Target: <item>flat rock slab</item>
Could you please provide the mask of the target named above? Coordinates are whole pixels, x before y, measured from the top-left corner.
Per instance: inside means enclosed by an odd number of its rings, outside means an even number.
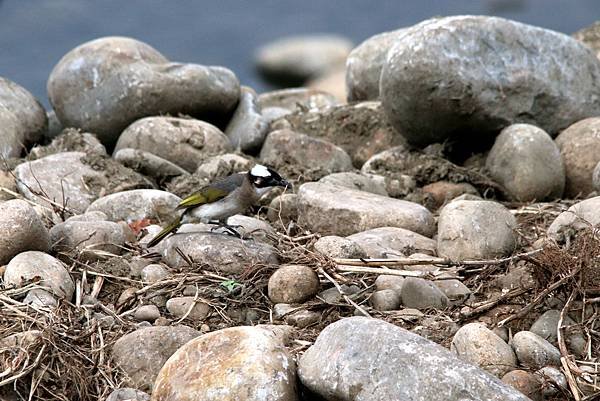
[[[380,79],[380,97],[391,124],[412,143],[423,146],[457,136],[489,140],[503,128],[517,122],[529,123],[540,127],[553,136],[574,122],[597,114],[600,104],[600,62],[587,47],[567,35],[501,18],[484,16],[454,16],[427,20],[410,28],[394,42],[387,55]]]
[[[345,236],[377,227],[398,227],[407,229],[426,236],[432,236],[435,230],[435,224],[432,214],[424,207],[415,203],[391,198],[365,192],[319,183],[311,182],[301,186],[298,192],[298,205],[300,212],[300,222],[312,231],[325,235],[336,235]]]
[[[168,192],[151,189],[140,189],[138,190],[124,191],[105,196],[96,200],[88,207],[87,212],[94,212],[99,211],[105,213],[109,221],[123,221],[130,222],[145,219],[157,220],[161,222],[169,222],[180,213],[174,210],[182,199]]]
[[[425,253],[434,255],[436,251],[436,241],[422,235],[406,229],[395,227],[380,227],[350,235],[347,238],[360,246],[367,254],[371,258],[392,258],[406,256],[416,252]]]
[[[28,199],[50,207],[54,207],[46,198],[60,206],[64,206],[76,214],[84,213],[90,204],[102,194],[151,186],[143,177],[113,160],[99,155],[92,155],[81,152],[65,152],[47,156],[37,160],[21,164],[15,168],[14,172],[19,180],[17,184],[20,193]]]
[[[246,326],[229,328],[208,333],[189,342],[178,350],[165,364],[157,376],[152,397],[152,401],[238,401],[268,400],[273,401],[297,401],[295,363],[277,335],[264,328]]]
[[[256,264],[277,264],[278,260],[275,248],[257,241],[245,241],[225,234],[206,232],[192,232],[172,235],[157,246],[162,254],[164,262],[172,268],[184,268],[189,266],[177,251],[177,248],[185,255],[211,270],[237,274]]]
[[[411,332],[380,320],[361,317],[351,317],[335,322],[324,329],[315,342],[300,359],[298,375],[302,383],[324,399],[346,401],[407,400],[448,401],[525,401],[530,400],[516,390],[476,367],[461,360],[444,348]]]

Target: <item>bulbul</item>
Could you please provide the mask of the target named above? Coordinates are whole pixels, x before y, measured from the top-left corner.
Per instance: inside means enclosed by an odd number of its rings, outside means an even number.
[[[226,224],[227,217],[243,212],[255,203],[272,188],[277,186],[286,187],[291,185],[271,168],[258,164],[246,173],[238,173],[228,176],[200,189],[181,201],[176,209],[179,210],[183,209],[183,213],[161,231],[148,243],[146,247],[153,247],[168,235],[178,229],[183,223],[201,222],[215,224],[226,229],[235,235],[240,236],[234,229]]]

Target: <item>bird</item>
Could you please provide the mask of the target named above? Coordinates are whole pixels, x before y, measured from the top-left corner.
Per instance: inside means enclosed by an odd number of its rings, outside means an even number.
[[[232,234],[241,237],[233,227],[226,224],[227,218],[236,214],[244,212],[247,208],[253,205],[265,194],[275,187],[291,187],[290,183],[274,170],[261,164],[256,164],[247,172],[236,173],[216,181],[204,187],[185,198],[177,205],[176,210],[184,211],[147,243],[147,248],[153,247],[170,234],[176,232],[182,224],[200,222],[212,224],[226,229]]]

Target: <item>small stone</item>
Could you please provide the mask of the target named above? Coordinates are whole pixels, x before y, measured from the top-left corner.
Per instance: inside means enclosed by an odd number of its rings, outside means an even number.
[[[127,148],[122,148],[114,153],[114,158],[125,166],[132,169],[138,173],[152,177],[160,182],[177,176],[190,174],[186,170],[176,164],[153,154],[149,152],[137,149]]]
[[[118,299],[116,304],[117,308],[121,308],[122,307],[126,304],[135,300],[136,296],[137,288],[130,287],[123,290]]]
[[[345,38],[335,35],[316,35],[293,36],[279,39],[263,46],[257,50],[255,60],[258,70],[268,81],[288,87],[300,86],[310,78],[321,75],[326,72],[344,64],[346,58],[352,47],[352,43]]]
[[[319,182],[331,185],[337,185],[342,187],[364,191],[384,196],[388,196],[388,193],[386,189],[385,179],[383,176],[350,172],[341,172],[339,173],[334,173],[321,178]]]
[[[324,302],[328,304],[336,304],[342,302],[343,298],[342,293],[341,295],[337,287],[332,287],[327,289],[320,292],[317,296],[319,298]],[[342,284],[340,287],[344,295],[351,295],[361,290],[357,285],[350,285]]]
[[[380,227],[365,231],[348,236],[347,239],[353,241],[365,251],[370,258],[385,258],[402,257],[413,253],[417,250],[431,254],[435,254],[436,245],[435,241],[422,235],[406,229],[395,227]],[[431,255],[425,255],[427,258]]]
[[[580,230],[584,230],[597,225],[600,223],[600,196],[596,196],[588,199],[583,200],[571,206],[565,211],[558,215],[548,228],[547,233],[551,239],[559,240],[563,240]]]
[[[439,256],[448,258],[452,260],[479,259],[488,259],[506,256],[512,253],[516,244],[515,230],[516,220],[509,210],[499,203],[491,201],[461,201],[452,201],[442,209],[438,223],[437,251]]]
[[[115,323],[115,318],[112,316],[101,313],[94,313],[93,318],[98,321],[99,326],[106,329],[110,329]]]
[[[319,289],[319,280],[317,274],[310,267],[302,265],[286,265],[278,268],[269,279],[268,286],[268,293],[270,300],[274,303],[300,303],[315,295]]]
[[[171,314],[177,318],[181,318],[187,314],[186,319],[194,321],[199,321],[203,320],[207,317],[211,310],[210,306],[203,302],[197,300],[192,296],[188,296],[186,297],[180,297],[170,298],[166,303],[166,308]]]
[[[301,311],[294,312],[290,314],[285,317],[285,322],[300,329],[305,328],[318,322],[321,318],[321,314],[317,312],[313,311],[305,310],[299,310]]]
[[[278,303],[273,306],[273,315],[275,319],[281,319],[287,314],[296,309],[295,307],[289,304],[285,303]]]
[[[594,169],[600,160],[600,117],[592,117],[577,122],[573,124],[559,134],[555,141],[560,150],[560,153],[564,162],[566,177],[565,196],[572,198],[579,196],[585,197],[594,189],[592,178]]]
[[[157,306],[153,305],[142,305],[135,310],[134,317],[137,321],[144,321],[153,322],[160,317],[160,312]]]
[[[143,268],[140,275],[142,280],[146,282],[153,283],[157,282],[169,276],[169,272],[166,268],[159,264],[149,264]]]
[[[458,355],[462,359],[473,364],[498,377],[502,377],[517,365],[517,358],[512,348],[499,337],[480,323],[469,323],[460,328],[455,334],[451,344],[450,349]]]
[[[430,308],[443,309],[449,306],[450,302],[447,296],[434,284],[431,281],[420,278],[411,277],[407,277],[404,282],[401,296],[403,305],[410,308],[423,309]]]
[[[375,309],[380,311],[384,311],[397,310],[400,306],[401,301],[401,297],[397,290],[389,289],[385,289],[376,291],[371,295],[370,300],[371,306]]]
[[[542,383],[542,393],[545,397],[549,397],[554,395],[561,391],[567,391],[568,385],[565,375],[558,369],[554,367],[548,366],[542,368],[534,373],[537,375]]]
[[[433,283],[448,297],[450,301],[454,301],[459,304],[465,302],[469,297],[472,293],[470,289],[460,281],[456,279],[451,279],[447,280],[437,280]]]
[[[108,156],[105,147],[93,133],[86,132],[73,128],[65,129],[46,146],[38,145],[32,148],[27,158],[29,160],[34,160],[58,153],[71,152],[80,152],[88,154],[95,154],[101,157]]]
[[[232,226],[237,227],[236,230],[243,238],[250,238],[266,242],[276,234],[276,232],[270,224],[257,218],[238,214],[230,217],[227,219],[227,223]],[[217,230],[215,232],[221,232],[223,231]]]
[[[101,142],[112,146],[117,140],[118,135],[130,124],[146,116],[171,115],[184,114],[217,120],[232,112],[239,98],[239,81],[233,72],[224,68],[170,62],[154,48],[142,42],[127,37],[104,37],[87,42],[68,52],[53,69],[48,80],[48,93],[52,106],[63,126],[80,128],[97,134]]]
[[[235,149],[240,149],[244,152],[250,154],[255,154],[259,152],[265,139],[269,126],[267,119],[262,116],[259,106],[257,104],[257,96],[254,90],[248,87],[241,87],[240,100],[235,111],[226,128],[225,134],[229,139]]]
[[[113,360],[127,375],[126,384],[145,391],[152,391],[155,378],[162,367],[175,351],[192,339],[200,335],[198,331],[183,325],[177,326],[158,326],[141,328],[123,336],[114,343],[112,351]]]
[[[433,200],[433,205],[435,208],[439,208],[451,200],[463,194],[469,194],[478,195],[477,189],[470,184],[466,183],[456,183],[445,181],[439,181],[423,186],[422,191],[426,194],[431,196]]]
[[[155,381],[152,396],[154,400],[174,400],[187,401],[198,400],[211,401],[234,400],[253,400],[294,401],[298,399],[296,391],[295,363],[278,336],[266,328],[244,326],[224,329],[205,334],[189,342],[182,347],[164,364]]]
[[[181,199],[169,192],[151,189],[139,189],[114,193],[100,198],[95,201],[87,208],[87,212],[96,211],[101,211],[105,213],[110,221],[123,221],[130,222],[148,219],[163,221],[169,221],[179,214],[174,211]]]
[[[402,288],[404,284],[405,279],[401,276],[391,275],[379,275],[375,281],[375,286],[378,291],[383,290],[393,290],[400,294],[401,294]]]
[[[538,369],[548,365],[560,366],[560,351],[549,342],[533,332],[527,331],[520,331],[513,336],[511,344],[521,365],[534,369]]]
[[[48,231],[40,218],[33,208],[25,201],[16,199],[0,202],[0,265],[6,264],[16,255],[24,251],[33,250],[46,251],[50,250],[50,240]]]
[[[497,137],[493,146],[490,151],[486,161],[486,166],[494,180],[500,184],[516,199],[524,202],[533,201],[554,200],[561,197],[565,186],[565,170],[559,149],[550,136],[543,130],[535,126],[527,124],[515,124],[503,129]]]
[[[348,235],[378,227],[400,227],[426,236],[432,235],[435,229],[434,219],[430,212],[422,206],[415,203],[391,198],[369,193],[318,183],[311,182],[302,185],[298,192],[298,206],[300,213],[300,224],[305,226],[312,231],[327,235]],[[323,216],[329,216],[325,220]],[[377,205],[376,209],[372,205]]]
[[[225,177],[235,173],[246,171],[250,170],[255,163],[249,159],[234,153],[227,153],[220,155],[214,156],[206,160],[200,165],[198,167],[194,175],[206,180],[207,182],[211,182],[219,178]]]
[[[547,311],[538,318],[532,325],[530,329],[531,332],[536,334],[552,344],[557,345],[558,322],[560,318],[560,311],[552,309]],[[565,330],[565,339],[569,349],[580,357],[586,356],[587,341],[580,329],[575,328],[575,330]],[[576,322],[568,316],[564,316],[563,323],[563,327],[576,326]]]
[[[504,383],[510,385],[525,395],[533,400],[542,400],[542,384],[540,378],[529,372],[522,370],[512,370],[504,375],[501,379]]]
[[[271,91],[260,94],[257,100],[259,106],[263,112],[263,115],[270,110],[278,110],[284,115],[297,112],[301,112],[305,110],[322,110],[338,104],[338,101],[329,93],[304,87],[297,88],[288,88]]]
[[[28,291],[23,303],[33,306],[35,308],[48,308],[52,309],[58,306],[58,302],[52,293],[39,288],[35,288],[29,291]]]
[[[330,142],[289,130],[277,130],[271,132],[267,137],[260,153],[260,161],[267,165],[272,166],[287,177],[301,177],[305,180],[315,180],[332,173],[348,171],[353,168],[351,158],[344,150]]]
[[[4,188],[15,193],[17,192],[17,186],[14,177],[11,173],[6,171],[0,170],[0,188]],[[14,195],[4,191],[0,191],[0,201],[10,200],[15,198]]]
[[[150,401],[150,396],[146,393],[136,389],[132,388],[120,388],[112,391],[106,399],[105,401]]]
[[[327,236],[319,238],[316,243],[315,241],[314,247],[316,251],[330,258],[344,258],[342,259],[351,258],[366,258],[367,256],[366,252],[355,242],[347,238],[336,236]]]
[[[17,287],[21,287],[33,280],[39,280],[39,285],[43,287],[59,298],[63,298],[67,300],[71,300],[75,289],[74,283],[68,271],[62,262],[55,258],[45,253],[38,251],[27,251],[19,254],[10,260],[4,273],[4,281],[5,285],[14,285]]]
[[[108,221],[93,221],[69,220],[62,223],[58,224],[51,228],[50,233],[50,238],[53,245],[53,249],[65,251],[75,251],[86,259],[91,260],[104,259],[107,255],[119,255],[121,252],[125,243],[125,233],[123,228],[119,224]]]
[[[499,327],[497,326],[492,329],[492,332],[502,339],[504,341],[507,343],[508,343],[509,339],[509,330],[505,326]]]
[[[299,212],[297,206],[298,194],[293,194],[285,193],[274,198],[269,205],[267,213],[267,218],[272,222],[277,222],[281,221],[285,226],[291,221],[297,221]]]

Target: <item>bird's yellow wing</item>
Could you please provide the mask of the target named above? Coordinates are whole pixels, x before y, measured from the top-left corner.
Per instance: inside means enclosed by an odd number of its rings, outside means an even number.
[[[185,209],[198,206],[205,204],[212,203],[218,200],[223,198],[229,194],[229,191],[211,186],[207,186],[192,194],[181,201],[177,207],[177,209]]]

